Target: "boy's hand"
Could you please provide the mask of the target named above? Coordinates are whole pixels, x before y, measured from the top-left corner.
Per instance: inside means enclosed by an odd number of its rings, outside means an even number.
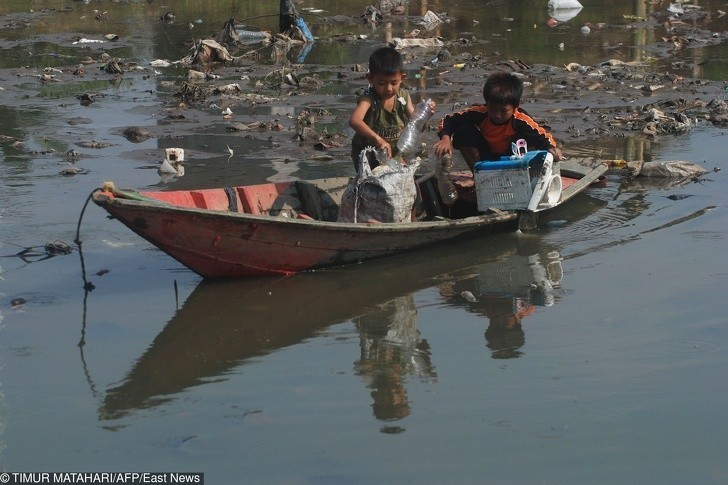
[[[548,152],[552,154],[554,161],[556,162],[560,161],[563,157],[561,150],[557,147],[548,150]]]
[[[378,150],[385,152],[387,157],[390,158],[392,157],[392,148],[390,144],[385,140],[383,138],[379,138],[376,142],[376,146]]]
[[[446,154],[452,154],[452,145],[451,140],[449,135],[444,135],[439,141],[435,143],[433,147],[437,156],[441,157]]]

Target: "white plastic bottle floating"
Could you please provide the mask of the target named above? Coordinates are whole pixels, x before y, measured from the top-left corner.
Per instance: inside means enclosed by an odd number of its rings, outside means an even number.
[[[436,165],[436,176],[438,188],[443,203],[449,206],[453,205],[458,200],[458,194],[453,182],[449,179],[449,175],[454,165],[451,154],[446,154],[440,159]]]
[[[397,146],[399,150],[402,154],[409,154],[417,149],[417,143],[419,139],[426,122],[429,120],[433,113],[430,107],[431,99],[427,99],[417,104],[411,118],[405,126],[403,131],[398,141]]]

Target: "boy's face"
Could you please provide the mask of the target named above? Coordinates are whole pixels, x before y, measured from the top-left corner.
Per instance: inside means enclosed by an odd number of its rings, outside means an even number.
[[[493,124],[498,125],[503,125],[510,121],[514,114],[516,107],[511,104],[497,104],[487,103],[487,113],[490,120]]]
[[[383,99],[389,99],[393,97],[400,88],[401,82],[406,76],[403,72],[392,74],[378,73],[372,74],[368,74],[367,78],[377,94]]]

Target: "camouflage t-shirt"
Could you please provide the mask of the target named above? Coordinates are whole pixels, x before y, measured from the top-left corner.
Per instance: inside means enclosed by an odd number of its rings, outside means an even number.
[[[406,108],[410,98],[409,94],[406,89],[400,88],[396,95],[394,108],[391,112],[383,108],[383,103],[371,85],[361,96],[359,99],[365,97],[370,99],[372,105],[365,115],[364,120],[369,127],[392,146],[393,154],[393,158],[398,156],[397,142],[402,133],[403,129],[407,122]],[[358,160],[360,152],[368,146],[374,146],[373,140],[355,133],[352,142],[352,158],[354,161]]]

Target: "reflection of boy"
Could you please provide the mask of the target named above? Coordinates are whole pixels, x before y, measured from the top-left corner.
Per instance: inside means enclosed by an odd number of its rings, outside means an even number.
[[[523,91],[523,82],[513,74],[505,72],[496,72],[488,77],[483,88],[484,105],[475,105],[463,111],[448,115],[440,121],[438,134],[441,139],[434,145],[435,153],[439,156],[452,153],[453,148],[458,149],[472,171],[477,160],[496,160],[503,156],[512,155],[511,143],[524,138],[530,150],[547,150],[553,154],[555,162],[561,158],[561,152],[552,136],[523,110],[519,107]]]
[[[464,289],[474,294],[475,300],[469,300],[466,306],[470,312],[487,317],[489,324],[485,332],[486,345],[492,352],[492,359],[503,359],[516,358],[522,355],[521,347],[525,344],[525,333],[522,327],[522,319],[534,313],[536,309],[527,298],[517,297],[507,293],[489,293],[489,290],[481,289],[479,283],[480,276],[475,276],[442,284],[439,287],[441,295],[448,300],[456,301],[462,303]],[[486,283],[485,287],[490,287]]]
[[[437,378],[430,361],[429,347],[426,341],[422,339],[416,325],[417,309],[412,295],[408,294],[390,300],[353,320],[360,332],[361,358],[355,364],[357,375],[361,375],[370,389],[373,400],[372,409],[376,418],[387,421],[401,419],[411,414],[405,386],[407,374],[427,378]]]

